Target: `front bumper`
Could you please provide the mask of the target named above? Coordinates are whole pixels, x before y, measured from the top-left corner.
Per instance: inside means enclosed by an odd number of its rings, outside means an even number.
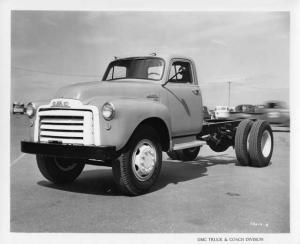
[[[117,156],[116,148],[113,146],[89,146],[77,145],[63,144],[45,143],[41,143],[26,141],[21,141],[21,151],[25,153],[35,154],[39,154],[58,157],[67,158],[93,159],[105,161],[115,159]]]

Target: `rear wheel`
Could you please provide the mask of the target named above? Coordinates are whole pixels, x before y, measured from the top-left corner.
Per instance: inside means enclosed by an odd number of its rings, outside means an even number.
[[[36,156],[38,167],[43,176],[50,181],[57,184],[61,184],[68,183],[73,181],[79,176],[82,171],[84,167],[84,163],[79,162],[77,159],[61,158],[52,157],[43,155],[38,155]]]
[[[274,143],[273,140],[273,135],[272,130],[268,122],[263,120],[257,120],[253,125],[250,132],[249,139],[249,153],[251,160],[251,161],[250,165],[256,167],[263,167],[267,166],[270,162],[272,156]]]
[[[200,146],[196,147],[194,147],[180,150],[172,151],[171,151],[167,153],[170,158],[174,160],[189,161],[191,161],[195,159],[198,155],[200,150]]]
[[[169,157],[170,158],[173,160],[179,160],[179,158],[177,154],[177,151],[171,151],[167,152],[167,154]]]
[[[215,142],[211,140],[206,142],[208,143],[207,144],[213,151],[218,152],[223,152],[227,150],[230,146],[230,145],[221,141],[218,143]]]
[[[237,130],[235,136],[235,150],[237,159],[240,164],[240,165],[247,166],[249,165],[250,161],[250,156],[248,150],[249,140],[249,135],[251,128],[253,124],[253,121],[247,119],[245,120],[244,120],[238,125]]]
[[[139,195],[145,193],[149,190],[156,180],[160,172],[162,161],[162,150],[161,146],[159,142],[159,138],[156,132],[152,127],[148,126],[143,126],[138,129],[130,140],[124,151],[117,160],[113,161],[113,167],[112,167],[114,179],[116,183],[119,187],[122,192],[128,195]]]

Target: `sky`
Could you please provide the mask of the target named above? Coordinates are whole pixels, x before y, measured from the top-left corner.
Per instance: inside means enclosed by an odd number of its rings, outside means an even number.
[[[153,53],[165,53],[178,54],[191,57],[195,61],[204,104],[211,108],[217,105],[228,105],[228,81],[231,81],[230,105],[235,106],[239,104],[260,104],[268,100],[281,100],[289,104],[289,47],[290,17],[289,12],[156,12],[62,11],[13,11],[11,19],[11,93],[12,101],[18,101],[27,102],[36,100],[52,98],[56,90],[63,86],[79,82],[101,80],[106,67],[114,56],[141,55]]]

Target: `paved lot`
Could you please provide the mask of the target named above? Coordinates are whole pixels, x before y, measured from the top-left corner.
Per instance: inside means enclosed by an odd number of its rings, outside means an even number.
[[[215,153],[206,146],[202,148],[196,161],[188,162],[171,161],[164,155],[163,167],[159,180],[151,192],[143,196],[133,197],[124,196],[119,193],[113,183],[111,169],[106,167],[86,166],[84,171],[74,183],[61,187],[56,186],[43,178],[39,172],[33,155],[21,154],[19,142],[22,138],[26,138],[25,120],[20,116],[13,116],[11,138],[11,231],[16,232],[151,232],[251,232],[255,233],[280,232],[289,232],[289,132],[275,132],[275,148],[271,166],[264,168],[254,168],[237,166],[234,152],[232,148],[223,153]]]

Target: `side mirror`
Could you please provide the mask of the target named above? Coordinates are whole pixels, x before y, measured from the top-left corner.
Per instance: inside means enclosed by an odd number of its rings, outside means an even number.
[[[181,75],[186,71],[186,67],[181,66],[175,74],[164,83],[162,85],[163,87],[171,80],[176,76],[179,74],[181,74]]]
[[[182,74],[186,71],[186,67],[180,67],[177,73],[178,74]]]

